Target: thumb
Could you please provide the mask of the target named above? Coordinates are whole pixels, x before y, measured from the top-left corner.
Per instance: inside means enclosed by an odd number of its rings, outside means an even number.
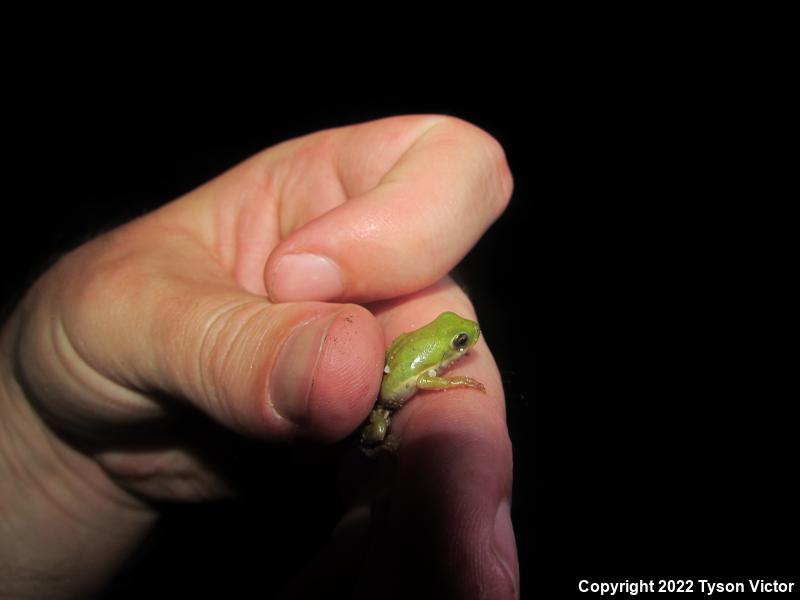
[[[363,421],[377,396],[383,365],[383,338],[373,316],[361,306],[317,303],[298,303],[284,307],[270,304],[262,298],[236,293],[233,298],[209,299],[201,312],[184,316],[196,328],[190,329],[179,319],[165,328],[163,363],[165,369],[155,372],[166,388],[174,388],[196,406],[230,427],[244,433],[275,440],[291,439],[297,436],[332,441],[344,438]],[[171,341],[169,330],[173,327],[185,337]],[[174,343],[184,347],[170,358]]]
[[[142,231],[126,237],[143,244],[134,250],[124,240],[113,247],[99,239],[58,263],[38,307],[27,311],[29,320],[22,361],[32,387],[42,387],[38,395],[47,400],[59,421],[80,429],[108,430],[109,424],[138,422],[162,415],[165,404],[184,401],[238,432],[264,439],[285,440],[299,436],[322,440],[336,440],[345,437],[366,417],[376,397],[383,364],[383,335],[372,313],[357,305],[310,302],[275,305],[263,298],[244,291],[219,267],[205,258],[202,248],[149,245]],[[42,361],[43,348],[56,348],[56,361]]]

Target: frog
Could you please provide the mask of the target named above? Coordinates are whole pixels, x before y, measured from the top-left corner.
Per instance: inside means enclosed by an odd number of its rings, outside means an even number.
[[[381,382],[379,395],[360,436],[360,448],[368,457],[383,450],[396,454],[400,442],[390,432],[391,418],[419,390],[446,390],[459,387],[473,388],[485,394],[485,386],[480,382],[468,376],[443,377],[441,373],[467,354],[480,337],[480,328],[477,322],[462,317],[454,312],[448,311],[442,313],[431,322],[413,331],[401,334],[393,340],[386,351],[384,372]]]

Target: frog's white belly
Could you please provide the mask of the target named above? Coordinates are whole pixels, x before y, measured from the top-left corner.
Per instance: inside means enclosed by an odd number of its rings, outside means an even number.
[[[380,398],[378,402],[379,405],[395,410],[399,409],[410,398],[417,392],[417,375],[409,378],[400,384],[392,394]]]
[[[411,398],[417,391],[417,380],[420,375],[413,375],[401,383],[393,393],[385,397],[381,397],[377,404],[392,410],[396,410],[403,406],[407,400]],[[429,377],[436,377],[442,372],[465,355],[466,353],[454,355],[451,359],[441,362],[437,367],[428,368],[424,373]],[[384,369],[384,373],[390,373],[390,368],[387,363]]]

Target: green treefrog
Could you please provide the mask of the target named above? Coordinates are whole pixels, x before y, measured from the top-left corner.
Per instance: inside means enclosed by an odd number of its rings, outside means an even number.
[[[381,449],[393,451],[397,449],[397,440],[388,433],[392,414],[399,409],[419,390],[444,390],[456,387],[469,387],[485,392],[483,384],[467,376],[442,377],[440,373],[465,355],[474,346],[480,335],[478,323],[464,318],[452,312],[444,312],[430,323],[414,331],[400,334],[386,350],[385,366],[379,396],[366,424],[361,433],[361,447],[365,454],[370,455]]]

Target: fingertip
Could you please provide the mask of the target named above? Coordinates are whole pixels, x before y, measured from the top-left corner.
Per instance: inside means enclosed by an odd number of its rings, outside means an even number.
[[[482,422],[469,418],[458,422],[438,419],[424,418],[406,431],[401,444],[389,513],[379,521],[383,527],[374,555],[379,557],[380,564],[391,564],[409,576],[397,585],[402,590],[397,597],[414,597],[424,590],[433,597],[472,597],[474,589],[484,590],[488,598],[518,598],[518,563],[510,512],[511,478],[511,456],[497,419],[492,419],[486,431]],[[365,585],[374,586],[373,569],[368,569]],[[474,411],[472,417],[482,416],[480,411]],[[454,572],[460,573],[458,578],[451,577]],[[484,410],[482,417],[491,416]]]
[[[346,437],[365,419],[377,396],[384,365],[384,343],[383,334],[375,318],[369,311],[357,305],[345,305],[332,322],[317,366],[315,377],[308,399],[309,413],[308,429],[311,436],[327,441],[334,441]]]

